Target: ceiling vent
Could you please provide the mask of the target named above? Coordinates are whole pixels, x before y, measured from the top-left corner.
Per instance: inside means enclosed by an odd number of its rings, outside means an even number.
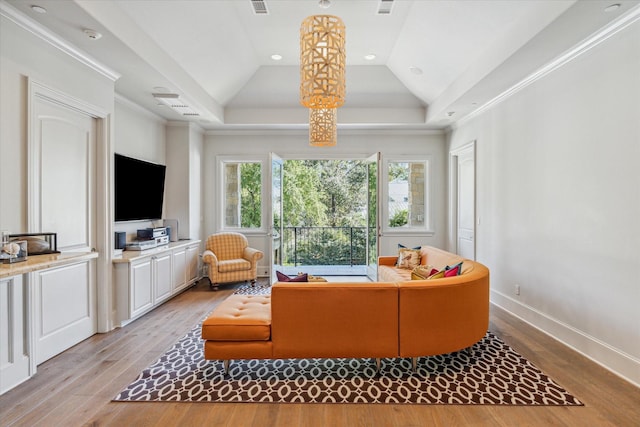
[[[268,14],[267,4],[266,6],[265,0],[250,0],[251,3],[253,8],[254,14],[259,15],[264,14]]]
[[[386,15],[391,14],[393,3],[394,0],[379,0],[377,14],[384,15]]]
[[[153,97],[158,101],[158,105],[164,105],[169,107],[180,114],[184,116],[198,116],[200,115],[197,111],[192,108],[183,100],[182,100],[178,94],[168,93],[152,93]]]

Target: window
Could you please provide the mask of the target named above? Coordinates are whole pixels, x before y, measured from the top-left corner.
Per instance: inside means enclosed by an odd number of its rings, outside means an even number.
[[[222,229],[250,229],[257,230],[263,228],[263,179],[262,175],[263,169],[261,161],[233,161],[221,160],[219,164],[222,172],[222,207]]]
[[[386,205],[383,210],[383,227],[386,231],[411,232],[421,231],[430,232],[429,201],[429,179],[428,160],[418,160],[390,159],[385,162],[383,176],[386,193]]]

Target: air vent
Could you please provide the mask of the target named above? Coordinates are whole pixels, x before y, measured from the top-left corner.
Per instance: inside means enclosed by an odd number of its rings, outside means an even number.
[[[264,0],[250,0],[251,3],[254,11],[254,14],[258,15],[259,14],[268,14],[268,11],[267,6]]]
[[[391,14],[393,3],[394,0],[379,0],[378,9],[377,14],[385,15],[387,14]]]
[[[158,101],[158,105],[164,105],[169,107],[180,114],[184,116],[200,116],[199,112],[190,107],[187,102],[183,101],[178,94],[170,93],[152,93],[153,97]]]

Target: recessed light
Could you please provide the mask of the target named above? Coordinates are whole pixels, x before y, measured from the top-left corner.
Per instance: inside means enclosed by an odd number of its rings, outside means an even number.
[[[606,12],[611,12],[617,10],[619,7],[620,9],[621,4],[617,3],[616,4],[612,4],[608,6],[603,10]]]
[[[47,13],[47,10],[43,7],[36,5],[32,5],[31,8],[34,12],[43,14]]]
[[[273,54],[272,56],[271,54],[271,59],[275,61],[279,61],[283,59],[282,55],[278,54]]]
[[[376,55],[374,54],[368,54],[364,56],[364,59],[370,61],[374,60],[376,57]]]
[[[409,67],[410,72],[416,75],[420,75],[424,72],[420,68],[415,66],[410,66],[412,67]]]
[[[331,5],[331,4],[330,0],[319,0],[318,4],[320,8],[326,9],[330,7]]]

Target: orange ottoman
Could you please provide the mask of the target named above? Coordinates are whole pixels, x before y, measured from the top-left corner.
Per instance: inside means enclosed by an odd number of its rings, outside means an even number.
[[[218,305],[202,324],[202,337],[205,341],[204,348],[205,359],[212,360],[225,360],[225,371],[228,366],[228,361],[232,359],[263,359],[272,357],[271,326],[271,295],[232,295]]]

